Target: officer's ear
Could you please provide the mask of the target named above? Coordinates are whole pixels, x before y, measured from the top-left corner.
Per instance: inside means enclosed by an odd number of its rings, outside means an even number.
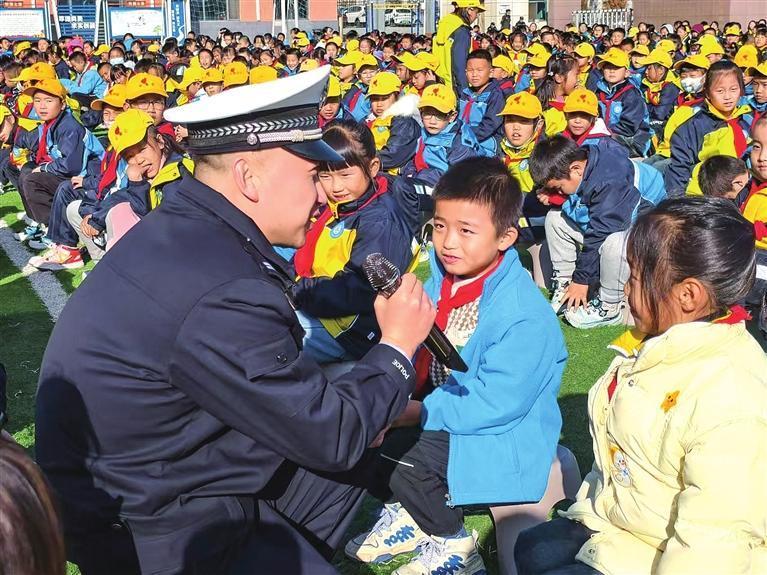
[[[255,169],[255,158],[249,158],[245,155],[240,155],[234,161],[231,168],[233,177],[236,185],[241,194],[254,203],[259,202],[259,195],[262,185],[262,181],[258,170]]]

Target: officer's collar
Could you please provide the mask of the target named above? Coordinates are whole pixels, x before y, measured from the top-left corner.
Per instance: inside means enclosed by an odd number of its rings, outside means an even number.
[[[277,254],[274,249],[255,222],[248,217],[222,195],[193,177],[184,166],[180,165],[182,181],[177,192],[190,201],[210,212],[216,217],[234,229],[242,237],[244,249],[258,258],[258,263],[278,272],[288,278],[293,278],[295,274],[291,271],[290,264]]]

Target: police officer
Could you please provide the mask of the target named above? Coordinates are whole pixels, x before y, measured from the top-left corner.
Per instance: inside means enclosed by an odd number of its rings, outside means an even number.
[[[302,333],[289,297],[294,274],[271,246],[299,247],[304,241],[309,219],[322,200],[316,176],[317,162],[341,160],[321,139],[316,116],[329,67],[282,80],[240,88],[166,112],[167,120],[187,126],[189,146],[196,160],[195,176],[186,172],[173,193],[166,189],[163,203],[118,242],[71,298],[53,330],[42,365],[36,412],[36,457],[59,496],[70,558],[85,573],[333,573],[327,560],[340,542],[364,494],[354,483],[353,469],[378,434],[404,410],[415,378],[409,359],[432,325],[436,311],[413,275],[404,276],[401,288],[389,299],[375,302],[382,338],[351,372],[331,382],[301,349]]]

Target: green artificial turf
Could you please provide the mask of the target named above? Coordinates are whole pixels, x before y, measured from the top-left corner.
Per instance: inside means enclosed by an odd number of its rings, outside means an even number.
[[[34,396],[40,363],[52,324],[44,307],[33,291],[27,279],[21,275],[4,253],[0,252],[0,360],[7,366],[9,374],[9,411],[11,418],[9,430],[20,443],[32,451],[34,440]],[[561,443],[570,448],[577,457],[582,474],[590,469],[593,459],[587,422],[586,399],[589,388],[608,366],[613,353],[606,349],[607,344],[625,328],[618,327],[581,331],[562,325],[570,357],[564,376],[559,400],[564,422]],[[467,516],[466,529],[478,531],[480,548],[490,573],[497,573],[497,566],[493,525],[488,512]],[[363,565],[346,559],[339,553],[335,563],[343,575],[387,574],[409,560],[408,556],[400,557],[387,564],[376,566]],[[18,194],[10,193],[0,196],[0,217],[15,230],[24,227],[15,216],[22,208]],[[351,531],[350,536],[370,526],[378,504],[370,498],[365,504]],[[83,270],[56,272],[57,277],[67,292],[73,291],[82,280]],[[69,575],[76,575],[79,571],[70,564]],[[522,261],[530,261],[523,253]],[[84,270],[90,269],[93,264],[88,264]]]

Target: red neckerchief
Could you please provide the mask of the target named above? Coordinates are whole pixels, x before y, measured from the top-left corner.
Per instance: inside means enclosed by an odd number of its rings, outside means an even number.
[[[611,107],[610,104],[632,88],[633,85],[627,81],[627,84],[618,90],[612,97],[608,97],[604,92],[599,92],[599,99],[605,106],[605,115],[604,119],[606,126],[610,126]]]
[[[429,167],[424,157],[425,145],[423,138],[419,140],[417,151],[414,158],[414,164],[418,172],[426,169]]]
[[[691,97],[688,99],[689,94],[681,93],[677,97],[677,106],[694,106],[704,103],[704,97]]]
[[[726,120],[727,125],[730,127],[733,137],[736,154],[736,157],[741,158],[745,153],[748,146],[748,142],[745,134],[739,123],[740,117],[739,117]]]
[[[312,225],[307,233],[305,244],[296,251],[294,258],[294,265],[297,275],[301,277],[312,277],[313,271],[313,265],[316,249],[323,230],[333,216],[332,210],[327,205],[322,212]],[[379,175],[375,179],[374,183],[376,190],[372,196],[357,209],[339,216],[339,219],[358,212],[363,209],[380,196],[388,191],[388,180],[383,176]]]
[[[175,133],[173,124],[164,120],[163,122],[156,126],[156,130],[160,133],[165,135],[175,140]]]
[[[564,106],[564,102],[556,101],[549,101],[549,106],[556,109],[560,111],[563,111]]]
[[[758,120],[763,116],[764,116],[764,112],[760,112],[757,110],[753,110],[753,120],[749,129],[753,132],[754,127]]]
[[[657,106],[660,104],[661,94],[665,87],[669,82],[664,81],[661,86],[660,90],[653,92],[648,86],[644,93],[649,105]]]
[[[113,185],[117,178],[117,169],[119,162],[119,155],[110,147],[105,153],[102,159],[100,168],[101,174],[97,189],[97,199],[101,199],[104,197],[105,191]]]
[[[491,276],[500,265],[503,260],[503,253],[493,265],[480,277],[457,289],[455,294],[452,294],[452,289],[456,279],[452,274],[446,274],[442,282],[439,301],[437,303],[437,312],[435,324],[444,331],[446,327],[450,312],[479,298],[482,294],[486,280]],[[413,399],[422,399],[426,394],[431,362],[433,358],[432,354],[423,346],[417,354],[415,363],[416,373],[416,385],[413,394]]]
[[[48,149],[47,138],[50,127],[57,120],[55,119],[44,122],[42,126],[42,130],[35,159],[38,166],[52,161],[52,159],[48,153]]]

